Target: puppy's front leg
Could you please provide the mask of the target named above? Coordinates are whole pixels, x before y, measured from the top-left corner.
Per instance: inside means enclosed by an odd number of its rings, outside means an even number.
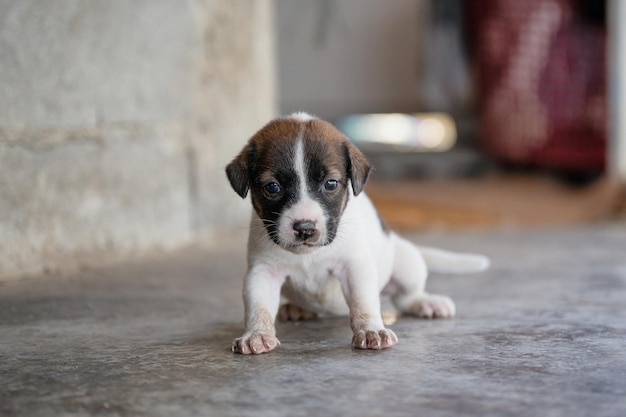
[[[394,332],[384,327],[380,309],[380,296],[375,263],[365,259],[361,259],[349,265],[349,272],[345,280],[342,284],[343,291],[350,310],[350,323],[353,333],[352,346],[361,349],[382,349],[394,346],[399,341]]]
[[[280,290],[284,281],[284,277],[267,267],[263,266],[255,266],[249,270],[245,278],[243,295],[245,308],[246,331],[242,337],[235,339],[232,345],[232,352],[246,354],[259,354],[271,351],[281,344],[276,337],[274,321],[279,307],[280,297]]]

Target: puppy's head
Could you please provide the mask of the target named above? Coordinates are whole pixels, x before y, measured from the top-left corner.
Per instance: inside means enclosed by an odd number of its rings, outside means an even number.
[[[358,149],[340,132],[329,123],[302,113],[273,120],[254,135],[240,153],[225,169],[232,188],[243,198],[250,192],[253,206],[273,242],[294,253],[306,253],[333,242],[337,234],[340,218],[352,193],[355,197],[363,190],[371,169],[370,164]]]

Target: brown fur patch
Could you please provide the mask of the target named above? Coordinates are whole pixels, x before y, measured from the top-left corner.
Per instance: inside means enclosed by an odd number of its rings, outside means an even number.
[[[319,143],[320,147],[325,148],[326,158],[329,167],[334,167],[346,171],[351,181],[354,194],[358,195],[363,189],[371,171],[371,165],[360,151],[337,129],[331,124],[322,120],[315,119],[308,122],[306,128],[305,133],[309,139],[314,143]]]
[[[340,218],[349,198],[348,183],[351,184],[354,195],[358,195],[363,190],[372,167],[365,157],[342,133],[329,123],[318,119],[303,120],[299,118],[288,117],[271,121],[254,135],[240,153],[226,168],[226,173],[233,188],[243,199],[250,191],[253,207],[264,223],[270,236],[277,244],[276,227],[281,213],[288,207],[296,202],[301,194],[302,184],[296,171],[296,159],[297,143],[301,139],[304,149],[304,161],[306,193],[321,204],[326,214],[327,245],[334,240]]]

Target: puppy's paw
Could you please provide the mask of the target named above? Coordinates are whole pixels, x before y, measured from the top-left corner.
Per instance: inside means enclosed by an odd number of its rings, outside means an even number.
[[[388,329],[377,330],[379,331],[369,330],[362,330],[355,332],[352,341],[352,346],[359,349],[373,349],[377,350],[389,348],[398,343],[398,339],[394,332]]]
[[[453,300],[449,297],[442,295],[426,294],[417,298],[410,307],[409,311],[405,311],[405,313],[422,318],[430,319],[437,318],[450,318],[454,317],[456,308]]]
[[[313,312],[304,309],[292,304],[288,303],[280,306],[277,317],[278,317],[279,321],[289,321],[308,320],[317,318],[317,314]]]
[[[269,333],[257,331],[252,332],[248,332],[241,337],[234,340],[232,346],[232,352],[243,354],[259,354],[269,352],[275,349],[280,343],[278,339],[273,335]]]

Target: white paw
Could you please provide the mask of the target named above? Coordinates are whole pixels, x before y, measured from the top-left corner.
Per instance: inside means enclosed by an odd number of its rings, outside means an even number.
[[[441,295],[425,294],[416,299],[412,305],[409,311],[404,312],[421,318],[433,319],[434,318],[453,318],[456,310],[454,301],[449,297]]]
[[[278,339],[273,335],[266,332],[254,331],[245,333],[243,336],[234,340],[232,346],[232,350],[234,353],[247,354],[259,354],[269,352],[275,349],[280,343]]]
[[[359,349],[375,349],[377,350],[389,348],[398,343],[398,339],[393,331],[386,329],[376,331],[374,330],[360,330],[354,333],[352,341],[352,346]]]

